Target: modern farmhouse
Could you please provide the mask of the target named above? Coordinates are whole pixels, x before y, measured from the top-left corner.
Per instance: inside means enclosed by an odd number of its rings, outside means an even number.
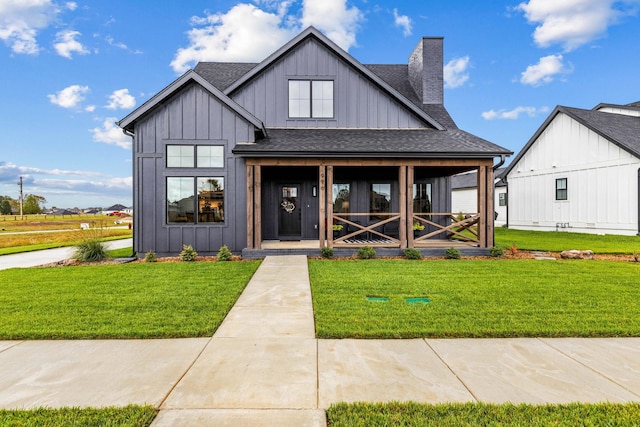
[[[636,235],[640,231],[639,206],[640,170],[640,101],[626,105],[600,104],[591,110],[557,106],[508,167],[506,173],[508,185],[508,226],[515,229],[552,230],[605,234]]]
[[[455,243],[481,249],[493,246],[493,164],[512,152],[457,128],[443,105],[443,38],[422,38],[405,65],[363,65],[313,27],[309,27],[260,63],[223,63],[201,62],[118,123],[133,139],[134,207],[137,213],[134,225],[134,250],[140,253],[152,250],[161,255],[178,253],[186,243],[202,254],[216,253],[222,245],[249,257],[273,248],[357,248],[367,245],[398,252],[403,248],[447,248]],[[478,173],[478,207],[461,217],[451,212],[451,175],[474,170]]]

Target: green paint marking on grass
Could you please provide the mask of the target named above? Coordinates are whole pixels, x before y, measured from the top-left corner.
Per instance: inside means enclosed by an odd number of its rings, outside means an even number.
[[[430,303],[432,301],[428,298],[424,297],[416,297],[412,298],[405,298],[405,301],[410,304]]]
[[[367,301],[372,302],[388,302],[389,300],[390,299],[386,297],[368,296],[367,297]]]

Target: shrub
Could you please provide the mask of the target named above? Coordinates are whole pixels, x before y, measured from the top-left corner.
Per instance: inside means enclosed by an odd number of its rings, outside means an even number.
[[[357,250],[357,255],[359,259],[370,259],[375,257],[376,255],[376,251],[372,248],[368,246],[365,246]]]
[[[217,260],[220,261],[231,261],[233,257],[232,253],[226,245],[223,245],[219,250],[218,254],[217,255]]]
[[[459,250],[453,247],[451,247],[447,249],[445,253],[445,258],[450,259],[460,259],[461,255],[461,254]]]
[[[191,245],[183,245],[183,249],[179,256],[181,261],[188,262],[196,261],[197,253],[193,248]]]
[[[504,254],[504,252],[502,248],[495,246],[490,249],[490,256],[493,257],[502,257]]]
[[[149,251],[145,253],[145,262],[157,262],[157,257],[155,252],[153,251]]]
[[[106,248],[102,242],[95,238],[88,238],[83,240],[78,244],[74,253],[73,258],[81,262],[97,262],[105,260],[108,256]]]
[[[323,258],[327,258],[328,259],[333,257],[334,256],[334,252],[333,248],[327,247],[322,247],[320,251]]]
[[[404,250],[404,255],[407,259],[414,260],[418,260],[422,258],[422,256],[419,250],[414,248],[408,248]]]

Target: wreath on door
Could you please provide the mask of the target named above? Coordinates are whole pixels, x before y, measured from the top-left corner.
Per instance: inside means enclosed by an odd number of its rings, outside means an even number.
[[[290,214],[294,211],[296,207],[295,203],[290,200],[286,199],[285,198],[281,204],[281,208],[282,206],[283,210]]]

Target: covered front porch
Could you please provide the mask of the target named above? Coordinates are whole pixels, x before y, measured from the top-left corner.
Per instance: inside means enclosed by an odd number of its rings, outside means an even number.
[[[418,159],[414,158],[384,159],[315,158],[298,159],[287,158],[246,158],[247,191],[247,250],[317,250],[327,247],[343,252],[369,246],[391,253],[398,253],[406,248],[417,248],[423,250],[448,248],[453,246],[464,248],[489,248],[493,246],[493,159],[480,158]],[[471,170],[478,170],[478,204],[476,212],[450,212],[451,202],[450,175]]]

